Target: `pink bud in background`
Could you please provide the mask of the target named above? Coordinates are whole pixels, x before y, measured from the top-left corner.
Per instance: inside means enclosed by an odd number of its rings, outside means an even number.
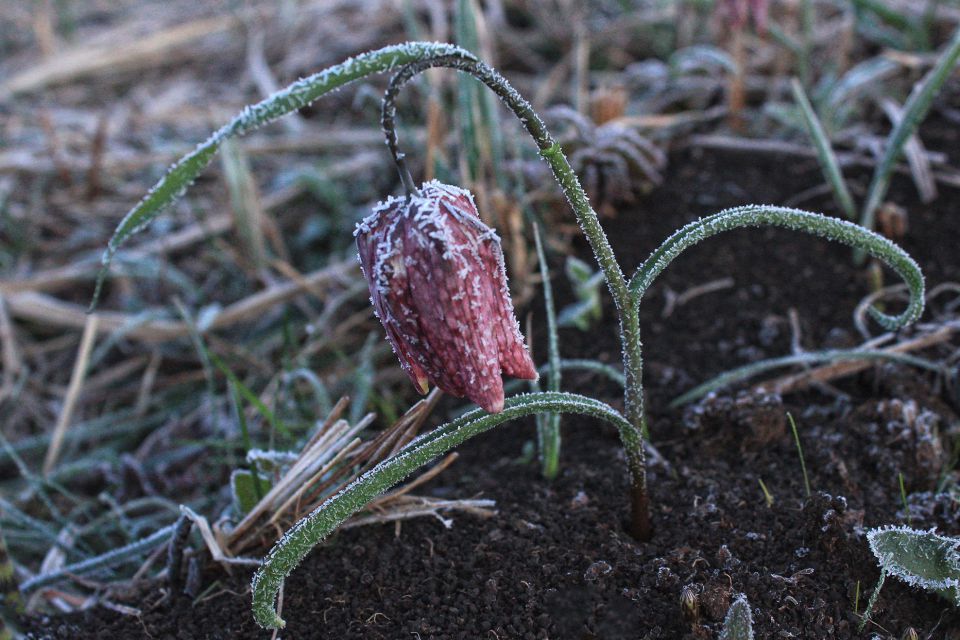
[[[501,373],[524,379],[537,379],[536,369],[524,343],[509,294],[502,251],[497,234],[480,220],[471,194],[466,190],[432,181],[422,185],[419,194],[398,198],[392,197],[376,206],[372,214],[359,223],[355,232],[361,264],[375,310],[402,365],[420,392],[426,394],[429,381],[451,396],[467,397],[492,414],[502,411],[504,399]]]

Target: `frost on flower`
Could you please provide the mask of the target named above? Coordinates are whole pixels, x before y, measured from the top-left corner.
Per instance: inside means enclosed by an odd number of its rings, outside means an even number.
[[[524,379],[537,379],[536,369],[526,349],[509,294],[502,251],[497,234],[480,220],[471,194],[463,189],[433,181],[422,185],[419,194],[398,198],[392,197],[375,207],[373,213],[358,224],[356,234],[360,261],[370,291],[372,304],[402,365],[422,394],[431,382],[445,392],[458,397],[466,396],[492,414],[502,410],[504,399],[501,373]]]

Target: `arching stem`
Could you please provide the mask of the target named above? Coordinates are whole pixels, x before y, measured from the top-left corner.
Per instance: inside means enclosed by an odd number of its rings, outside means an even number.
[[[579,223],[603,272],[618,314],[625,377],[625,405],[627,422],[619,431],[632,479],[630,533],[642,542],[650,539],[651,531],[643,442],[645,420],[642,387],[642,347],[640,338],[639,315],[631,296],[626,279],[615,257],[613,250],[581,185],[558,144],[547,130],[542,120],[529,103],[496,71],[482,62],[457,56],[440,56],[405,65],[391,80],[384,96],[381,121],[389,150],[402,173],[404,155],[399,151],[396,130],[396,98],[401,88],[415,76],[430,68],[444,67],[470,74],[490,88],[517,117],[538,146],[541,155],[551,168]]]
[[[493,415],[477,409],[416,438],[396,453],[362,475],[303,518],[278,541],[264,559],[252,582],[254,617],[262,627],[279,629],[285,625],[275,609],[276,599],[284,580],[311,550],[345,520],[365,507],[374,498],[394,486],[415,471],[471,438],[516,418],[548,412],[571,413],[604,420],[613,423],[622,431],[629,426],[618,412],[600,401],[570,393],[541,392],[507,398],[502,412]]]
[[[416,195],[419,196],[421,191],[416,187],[408,168],[405,157],[402,153],[394,158],[402,183],[406,191],[408,197]]]

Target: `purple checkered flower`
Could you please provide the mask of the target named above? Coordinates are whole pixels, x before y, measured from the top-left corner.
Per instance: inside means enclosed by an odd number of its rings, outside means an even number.
[[[491,414],[503,410],[504,395],[501,374],[526,379],[537,379],[536,368],[524,344],[509,293],[502,250],[497,233],[480,220],[472,195],[465,189],[432,181],[422,185],[418,194],[390,198],[375,207],[373,213],[359,223],[355,232],[361,266],[370,290],[372,304],[399,361],[421,393],[426,393],[430,382],[451,395],[469,398]]]

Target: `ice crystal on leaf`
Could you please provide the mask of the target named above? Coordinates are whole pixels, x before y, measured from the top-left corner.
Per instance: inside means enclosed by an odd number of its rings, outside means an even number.
[[[960,539],[938,535],[933,530],[923,531],[904,527],[886,526],[867,531],[867,540],[882,570],[902,580],[912,586],[939,593],[960,607]]]

